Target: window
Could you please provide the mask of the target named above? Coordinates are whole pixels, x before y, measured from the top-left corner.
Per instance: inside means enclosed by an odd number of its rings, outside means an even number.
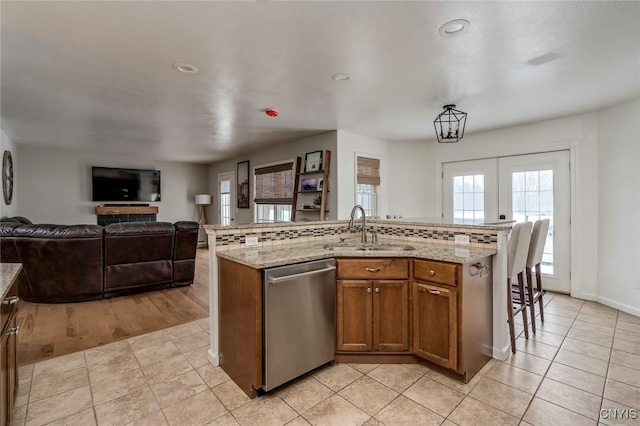
[[[220,184],[220,224],[225,226],[231,225],[231,180],[221,180],[219,186]]]
[[[279,222],[286,222],[291,220],[294,184],[293,162],[284,163],[261,167],[257,167],[254,171],[255,179],[255,197],[254,202],[256,205],[256,222],[260,223]]]
[[[545,274],[553,275],[554,271],[553,257],[554,211],[553,199],[554,191],[554,181],[553,170],[536,170],[530,171],[516,172],[512,173],[512,204],[513,218],[518,222],[530,221],[534,222],[539,219],[549,218],[550,222],[549,235],[546,240],[541,265],[541,272]]]
[[[367,217],[375,217],[377,214],[377,194],[380,183],[380,160],[372,158],[357,156],[356,197],[356,203],[362,206]]]
[[[467,175],[465,176],[454,176],[453,181],[453,222],[457,224],[477,224],[485,222],[484,213],[484,175]]]

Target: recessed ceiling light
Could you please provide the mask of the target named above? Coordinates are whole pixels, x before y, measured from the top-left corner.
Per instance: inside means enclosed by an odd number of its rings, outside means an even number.
[[[350,74],[344,73],[337,73],[332,76],[332,79],[337,82],[347,81],[351,78]]]
[[[450,37],[457,36],[465,32],[470,26],[470,22],[466,20],[462,19],[457,19],[448,22],[444,24],[440,27],[438,31],[441,36],[446,37]]]
[[[199,70],[194,66],[188,64],[182,63],[175,63],[171,66],[176,70],[187,74],[196,74]]]

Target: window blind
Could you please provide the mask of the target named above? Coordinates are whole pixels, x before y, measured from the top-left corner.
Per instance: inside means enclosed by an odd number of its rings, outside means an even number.
[[[256,192],[254,202],[257,204],[293,204],[293,199],[294,181],[293,162],[289,162],[255,169]]]
[[[380,184],[380,175],[379,171],[380,167],[380,160],[372,158],[357,156],[357,184],[366,184],[370,185],[379,186]]]

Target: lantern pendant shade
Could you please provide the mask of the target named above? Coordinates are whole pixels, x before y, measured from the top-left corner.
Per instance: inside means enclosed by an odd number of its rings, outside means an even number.
[[[195,204],[198,205],[210,205],[212,202],[212,196],[209,194],[199,194],[195,196]]]
[[[445,105],[442,113],[438,115],[434,121],[435,132],[439,143],[454,143],[463,138],[467,114],[461,111],[455,109],[455,105],[451,104],[452,105]]]

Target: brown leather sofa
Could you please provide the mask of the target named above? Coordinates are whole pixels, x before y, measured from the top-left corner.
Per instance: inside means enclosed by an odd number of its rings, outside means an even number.
[[[77,302],[191,284],[194,278],[197,237],[199,226],[197,222],[178,222],[174,225],[167,222],[133,222],[113,224],[104,227],[96,225],[34,225],[12,218],[3,218],[0,222],[0,261],[5,262],[19,262],[23,264],[24,277],[19,286],[19,296],[24,300],[41,303]]]

